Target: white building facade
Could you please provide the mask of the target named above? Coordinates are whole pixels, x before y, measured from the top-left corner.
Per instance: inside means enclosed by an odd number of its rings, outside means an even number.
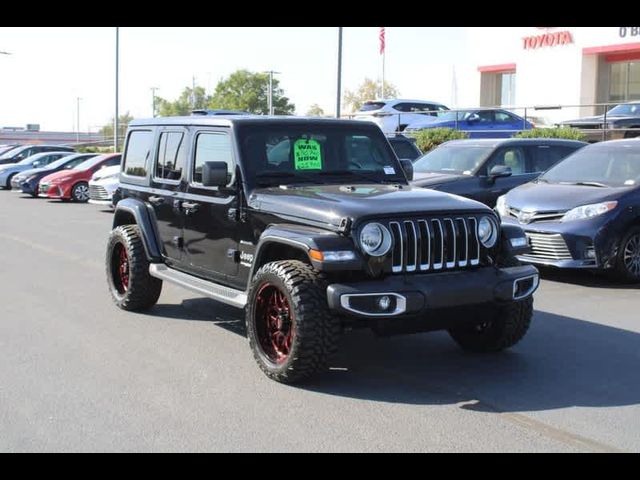
[[[621,102],[640,99],[640,27],[470,27],[468,31],[469,49],[471,64],[459,85],[459,105],[501,106],[506,108],[527,107],[532,116],[531,107],[569,105],[574,107],[546,111],[545,115],[554,120],[601,113],[605,107],[592,104]],[[515,108],[516,113],[522,114],[521,108]]]

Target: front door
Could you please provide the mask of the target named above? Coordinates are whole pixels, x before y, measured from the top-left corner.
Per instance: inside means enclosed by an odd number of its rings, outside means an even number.
[[[184,249],[188,256],[189,268],[195,273],[210,279],[225,282],[237,275],[239,265],[238,252],[239,225],[237,219],[237,195],[230,190],[202,186],[202,166],[207,161],[222,161],[227,163],[229,175],[229,186],[235,182],[235,166],[231,135],[228,129],[196,129],[192,139],[192,151],[188,184],[186,192],[182,197],[181,208],[185,219],[184,240]]]
[[[167,264],[179,265],[183,259],[183,235],[184,219],[181,207],[181,194],[186,188],[186,168],[189,144],[187,130],[179,127],[167,127],[159,130],[158,149],[153,156],[155,159],[151,185],[152,189],[148,197],[148,201],[153,207],[156,217],[156,222],[162,250]]]
[[[536,175],[529,172],[525,147],[517,146],[500,147],[485,164],[482,168],[484,169],[483,174],[479,179],[484,186],[482,196],[482,198],[476,198],[491,207],[496,205],[497,198],[512,189],[535,178]],[[491,180],[488,175],[492,168],[499,165],[510,167],[513,175],[507,177],[498,178]]]

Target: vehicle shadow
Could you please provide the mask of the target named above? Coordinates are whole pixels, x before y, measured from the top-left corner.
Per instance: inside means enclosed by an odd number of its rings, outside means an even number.
[[[563,283],[567,283],[580,286],[596,288],[624,289],[635,290],[640,289],[640,283],[627,283],[613,279],[603,272],[593,272],[585,270],[573,270],[546,268],[538,268],[542,279]]]
[[[348,331],[342,336],[337,354],[331,359],[329,371],[297,387],[324,394],[358,399],[407,404],[461,404],[461,408],[483,411],[511,412],[549,410],[576,406],[599,407],[634,405],[640,403],[640,333],[620,329],[546,312],[536,311],[532,325],[526,337],[510,351],[494,354],[472,354],[462,351],[445,332],[378,338],[368,331]],[[149,314],[172,319],[207,321],[236,334],[246,336],[243,311],[205,298],[185,299],[180,305],[157,304]]]

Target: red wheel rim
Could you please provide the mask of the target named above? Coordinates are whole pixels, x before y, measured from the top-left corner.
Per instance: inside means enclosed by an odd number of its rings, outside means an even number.
[[[124,245],[118,242],[114,248],[112,256],[112,269],[114,284],[119,294],[123,294],[127,291],[129,283],[130,269],[129,261],[126,249]]]
[[[256,296],[254,321],[256,327],[257,339],[261,349],[271,362],[280,364],[286,361],[290,353],[295,336],[294,319],[287,296],[279,288],[272,284],[268,283],[261,286]]]

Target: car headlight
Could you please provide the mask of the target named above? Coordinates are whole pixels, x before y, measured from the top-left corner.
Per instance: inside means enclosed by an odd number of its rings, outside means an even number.
[[[603,214],[614,209],[617,205],[618,201],[610,201],[594,204],[590,204],[577,207],[569,211],[562,217],[561,221],[564,222],[578,220],[589,219]]]
[[[363,251],[367,254],[373,256],[383,256],[390,250],[392,242],[391,234],[386,227],[378,223],[369,223],[360,231],[360,244]]]
[[[496,204],[495,210],[501,217],[505,217],[508,216],[508,207],[506,201],[506,197],[507,196],[503,195],[499,197],[498,198]]]
[[[480,240],[484,247],[488,248],[492,248],[495,244],[497,240],[498,234],[498,229],[494,221],[485,216],[481,218],[478,224],[478,236]]]

